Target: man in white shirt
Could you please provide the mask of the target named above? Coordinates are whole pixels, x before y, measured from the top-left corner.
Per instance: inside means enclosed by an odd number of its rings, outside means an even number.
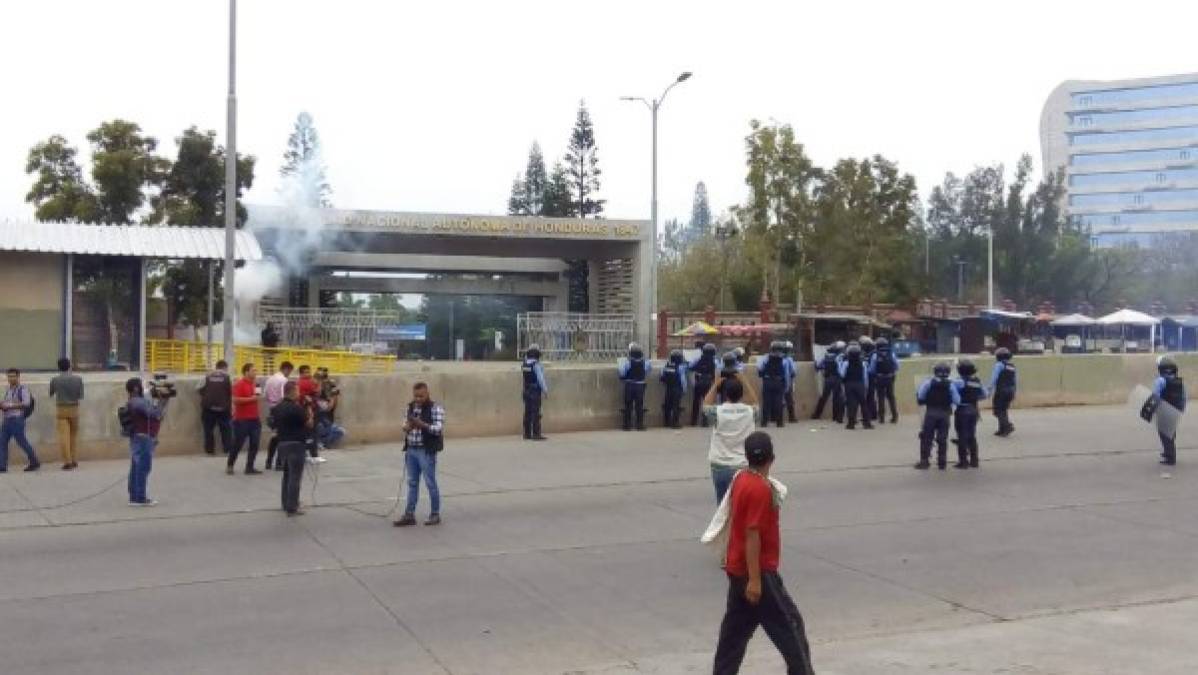
[[[736,472],[747,465],[745,454],[745,439],[755,430],[756,404],[756,393],[752,387],[745,387],[740,375],[735,375],[726,378],[722,377],[708,393],[704,400],[704,411],[712,421],[713,428],[708,455],[717,504],[721,502]],[[716,394],[723,391],[724,402],[714,406]],[[750,403],[741,402],[747,393]]]
[[[279,371],[270,376],[263,387],[263,395],[267,405],[268,413],[268,423],[273,430],[274,427],[271,418],[275,407],[284,400],[284,389],[294,368],[292,362],[284,361],[280,364]],[[268,442],[268,453],[266,461],[266,469],[282,470],[281,462],[277,467],[275,462],[278,445],[278,437],[275,433]]]

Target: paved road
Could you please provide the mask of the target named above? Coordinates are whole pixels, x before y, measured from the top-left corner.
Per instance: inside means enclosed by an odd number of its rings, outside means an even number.
[[[337,452],[304,491],[309,515],[287,520],[277,509],[277,477],[225,476],[217,457],[166,458],[156,464],[150,487],[160,507],[135,510],[124,505],[122,462],[91,463],[72,475],[56,471],[0,476],[0,656],[3,673],[657,673],[708,672],[725,586],[715,557],[695,540],[715,506],[705,463],[705,433],[684,431],[578,433],[533,446],[512,438],[452,441],[441,462],[445,524],[397,531],[383,518],[395,497],[400,465],[393,445]],[[1166,481],[1158,469],[1154,435],[1124,407],[1017,411],[1018,435],[1003,442],[985,435],[981,471],[914,472],[915,420],[865,433],[805,423],[778,431],[778,473],[793,489],[785,508],[783,574],[806,617],[820,673],[1198,673],[1198,517],[1198,428],[1182,430],[1182,466]],[[762,634],[757,636],[743,672],[781,673],[781,664]]]

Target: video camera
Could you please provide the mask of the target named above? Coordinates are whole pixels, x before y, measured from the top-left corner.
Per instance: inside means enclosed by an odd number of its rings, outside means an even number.
[[[176,397],[178,393],[175,386],[166,373],[154,373],[151,380],[148,383],[148,393],[151,398],[163,400]]]

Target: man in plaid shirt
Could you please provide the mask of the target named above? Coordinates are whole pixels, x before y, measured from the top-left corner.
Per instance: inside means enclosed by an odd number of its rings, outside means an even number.
[[[429,494],[431,505],[430,515],[424,524],[430,526],[440,524],[440,497],[436,479],[436,467],[437,455],[443,448],[444,410],[441,405],[431,400],[427,385],[421,381],[413,386],[413,400],[408,405],[404,429],[406,433],[404,449],[408,488],[406,508],[402,517],[393,523],[397,527],[415,525],[415,511],[418,499],[420,478],[423,474]]]

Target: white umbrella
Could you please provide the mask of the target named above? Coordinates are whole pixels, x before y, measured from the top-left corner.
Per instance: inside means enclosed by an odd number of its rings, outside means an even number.
[[[1105,326],[1121,326],[1122,338],[1125,344],[1125,334],[1126,326],[1148,326],[1150,330],[1150,350],[1155,352],[1155,328],[1160,324],[1160,320],[1147,314],[1129,309],[1122,309],[1098,319],[1098,323]]]
[[[1082,314],[1072,314],[1060,317],[1051,322],[1051,325],[1063,327],[1082,327],[1096,324],[1098,321],[1092,318]]]

